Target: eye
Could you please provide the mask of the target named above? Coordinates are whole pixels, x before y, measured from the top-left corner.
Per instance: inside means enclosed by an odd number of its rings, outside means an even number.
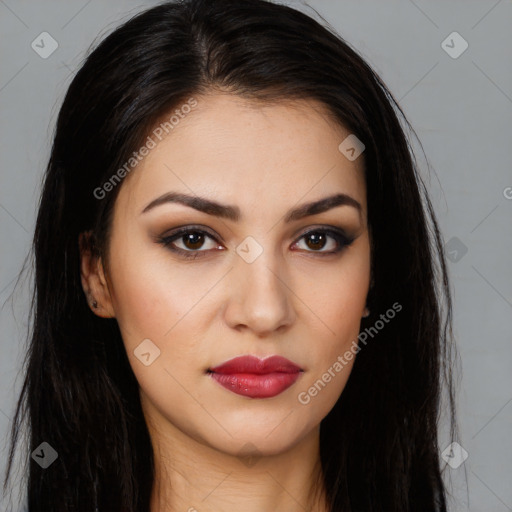
[[[304,242],[303,246],[298,248],[304,249],[308,252],[315,252],[323,254],[332,254],[340,252],[344,248],[350,245],[354,240],[353,238],[349,238],[342,233],[331,229],[315,229],[303,234],[299,240],[293,246],[299,246],[301,242]]]
[[[201,257],[207,252],[212,249],[218,248],[222,248],[217,242],[214,236],[202,229],[197,229],[191,226],[187,226],[171,233],[167,236],[159,238],[158,242],[166,247],[173,252],[180,254],[187,258],[194,258]],[[207,243],[205,249],[205,243],[209,241],[209,247]]]

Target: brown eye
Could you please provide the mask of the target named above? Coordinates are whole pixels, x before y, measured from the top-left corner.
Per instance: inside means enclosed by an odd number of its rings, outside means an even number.
[[[320,232],[314,232],[309,234],[305,237],[306,243],[308,247],[314,250],[318,250],[323,248],[326,244],[327,238],[325,234]]]
[[[331,229],[318,229],[304,233],[294,245],[300,249],[305,249],[305,252],[309,252],[322,254],[333,254],[339,252],[353,242],[354,238],[350,238],[341,233],[338,232]],[[301,242],[304,245],[301,247]]]
[[[215,237],[211,234],[201,229],[194,229],[191,227],[184,227],[164,237],[159,238],[159,242],[171,251],[188,258],[196,258],[201,257],[209,253],[214,249],[221,249]]]
[[[197,232],[189,232],[181,237],[184,245],[187,249],[194,250],[200,249],[204,243],[205,237],[203,233]]]

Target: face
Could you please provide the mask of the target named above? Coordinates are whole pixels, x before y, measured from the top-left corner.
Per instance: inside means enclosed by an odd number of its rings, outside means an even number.
[[[342,393],[355,359],[338,359],[355,346],[370,282],[370,254],[363,155],[351,162],[337,148],[350,133],[330,120],[320,104],[313,101],[282,102],[275,105],[265,105],[230,95],[197,96],[197,106],[176,124],[169,136],[158,142],[123,181],[115,205],[109,251],[109,264],[105,271],[108,290],[100,305],[117,319],[132,368],[139,384],[146,419],[227,454],[236,454],[249,442],[264,455],[285,451],[316,429]],[[251,355],[261,359],[281,355],[296,366],[267,368],[265,376],[250,374],[248,369],[230,369],[224,376],[208,371],[236,357]]]

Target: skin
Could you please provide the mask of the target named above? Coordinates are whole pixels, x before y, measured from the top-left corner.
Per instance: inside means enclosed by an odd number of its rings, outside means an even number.
[[[357,339],[370,282],[370,252],[363,156],[349,162],[337,147],[350,132],[329,118],[319,102],[302,100],[265,104],[228,94],[214,93],[197,98],[198,104],[139,164],[123,181],[115,206],[107,264],[82,248],[82,284],[87,295],[97,301],[96,315],[117,318],[132,369],[139,383],[141,400],[154,449],[156,478],[151,501],[151,512],[198,511],[294,512],[306,510],[321,512],[327,510],[322,486],[315,483],[320,476],[319,425],[342,393],[355,360],[350,361],[306,406],[297,399],[300,392],[307,391]],[[273,398],[253,399],[229,392],[208,376],[206,369],[245,353],[263,357],[276,354],[290,359],[305,371],[291,387]],[[240,208],[241,218],[238,222],[203,213],[182,204],[168,202],[141,213],[149,203],[170,190],[198,196]],[[288,223],[283,222],[288,210],[335,194],[346,193],[361,204],[361,212],[348,204]],[[174,247],[203,253],[203,257],[188,260],[157,241],[177,227],[194,224],[211,231],[215,239],[205,235],[203,242],[188,243],[182,236],[174,240]],[[305,232],[330,226],[339,228],[355,240],[336,254],[322,255],[339,247],[337,241],[327,234],[324,242],[302,236]],[[151,339],[161,354],[147,367],[133,353],[144,339]],[[264,251],[250,264],[235,250],[250,235]]]

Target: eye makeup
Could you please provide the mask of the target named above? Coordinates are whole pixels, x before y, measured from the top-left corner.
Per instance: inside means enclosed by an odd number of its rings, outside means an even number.
[[[203,226],[195,225],[184,226],[158,237],[156,241],[167,249],[181,257],[188,259],[195,259],[204,257],[209,255],[214,250],[226,250],[218,241],[217,236]],[[313,245],[312,250],[304,249],[298,250],[322,256],[337,254],[347,247],[351,245],[355,237],[347,236],[343,230],[332,226],[318,226],[305,230],[291,246],[295,248],[303,239],[307,247],[312,247],[307,245],[308,243]],[[203,247],[209,239],[215,247],[204,251]],[[329,245],[336,245],[333,249],[327,250],[323,250]],[[176,242],[182,243],[182,247],[177,247]],[[291,249],[295,251],[298,249]]]

